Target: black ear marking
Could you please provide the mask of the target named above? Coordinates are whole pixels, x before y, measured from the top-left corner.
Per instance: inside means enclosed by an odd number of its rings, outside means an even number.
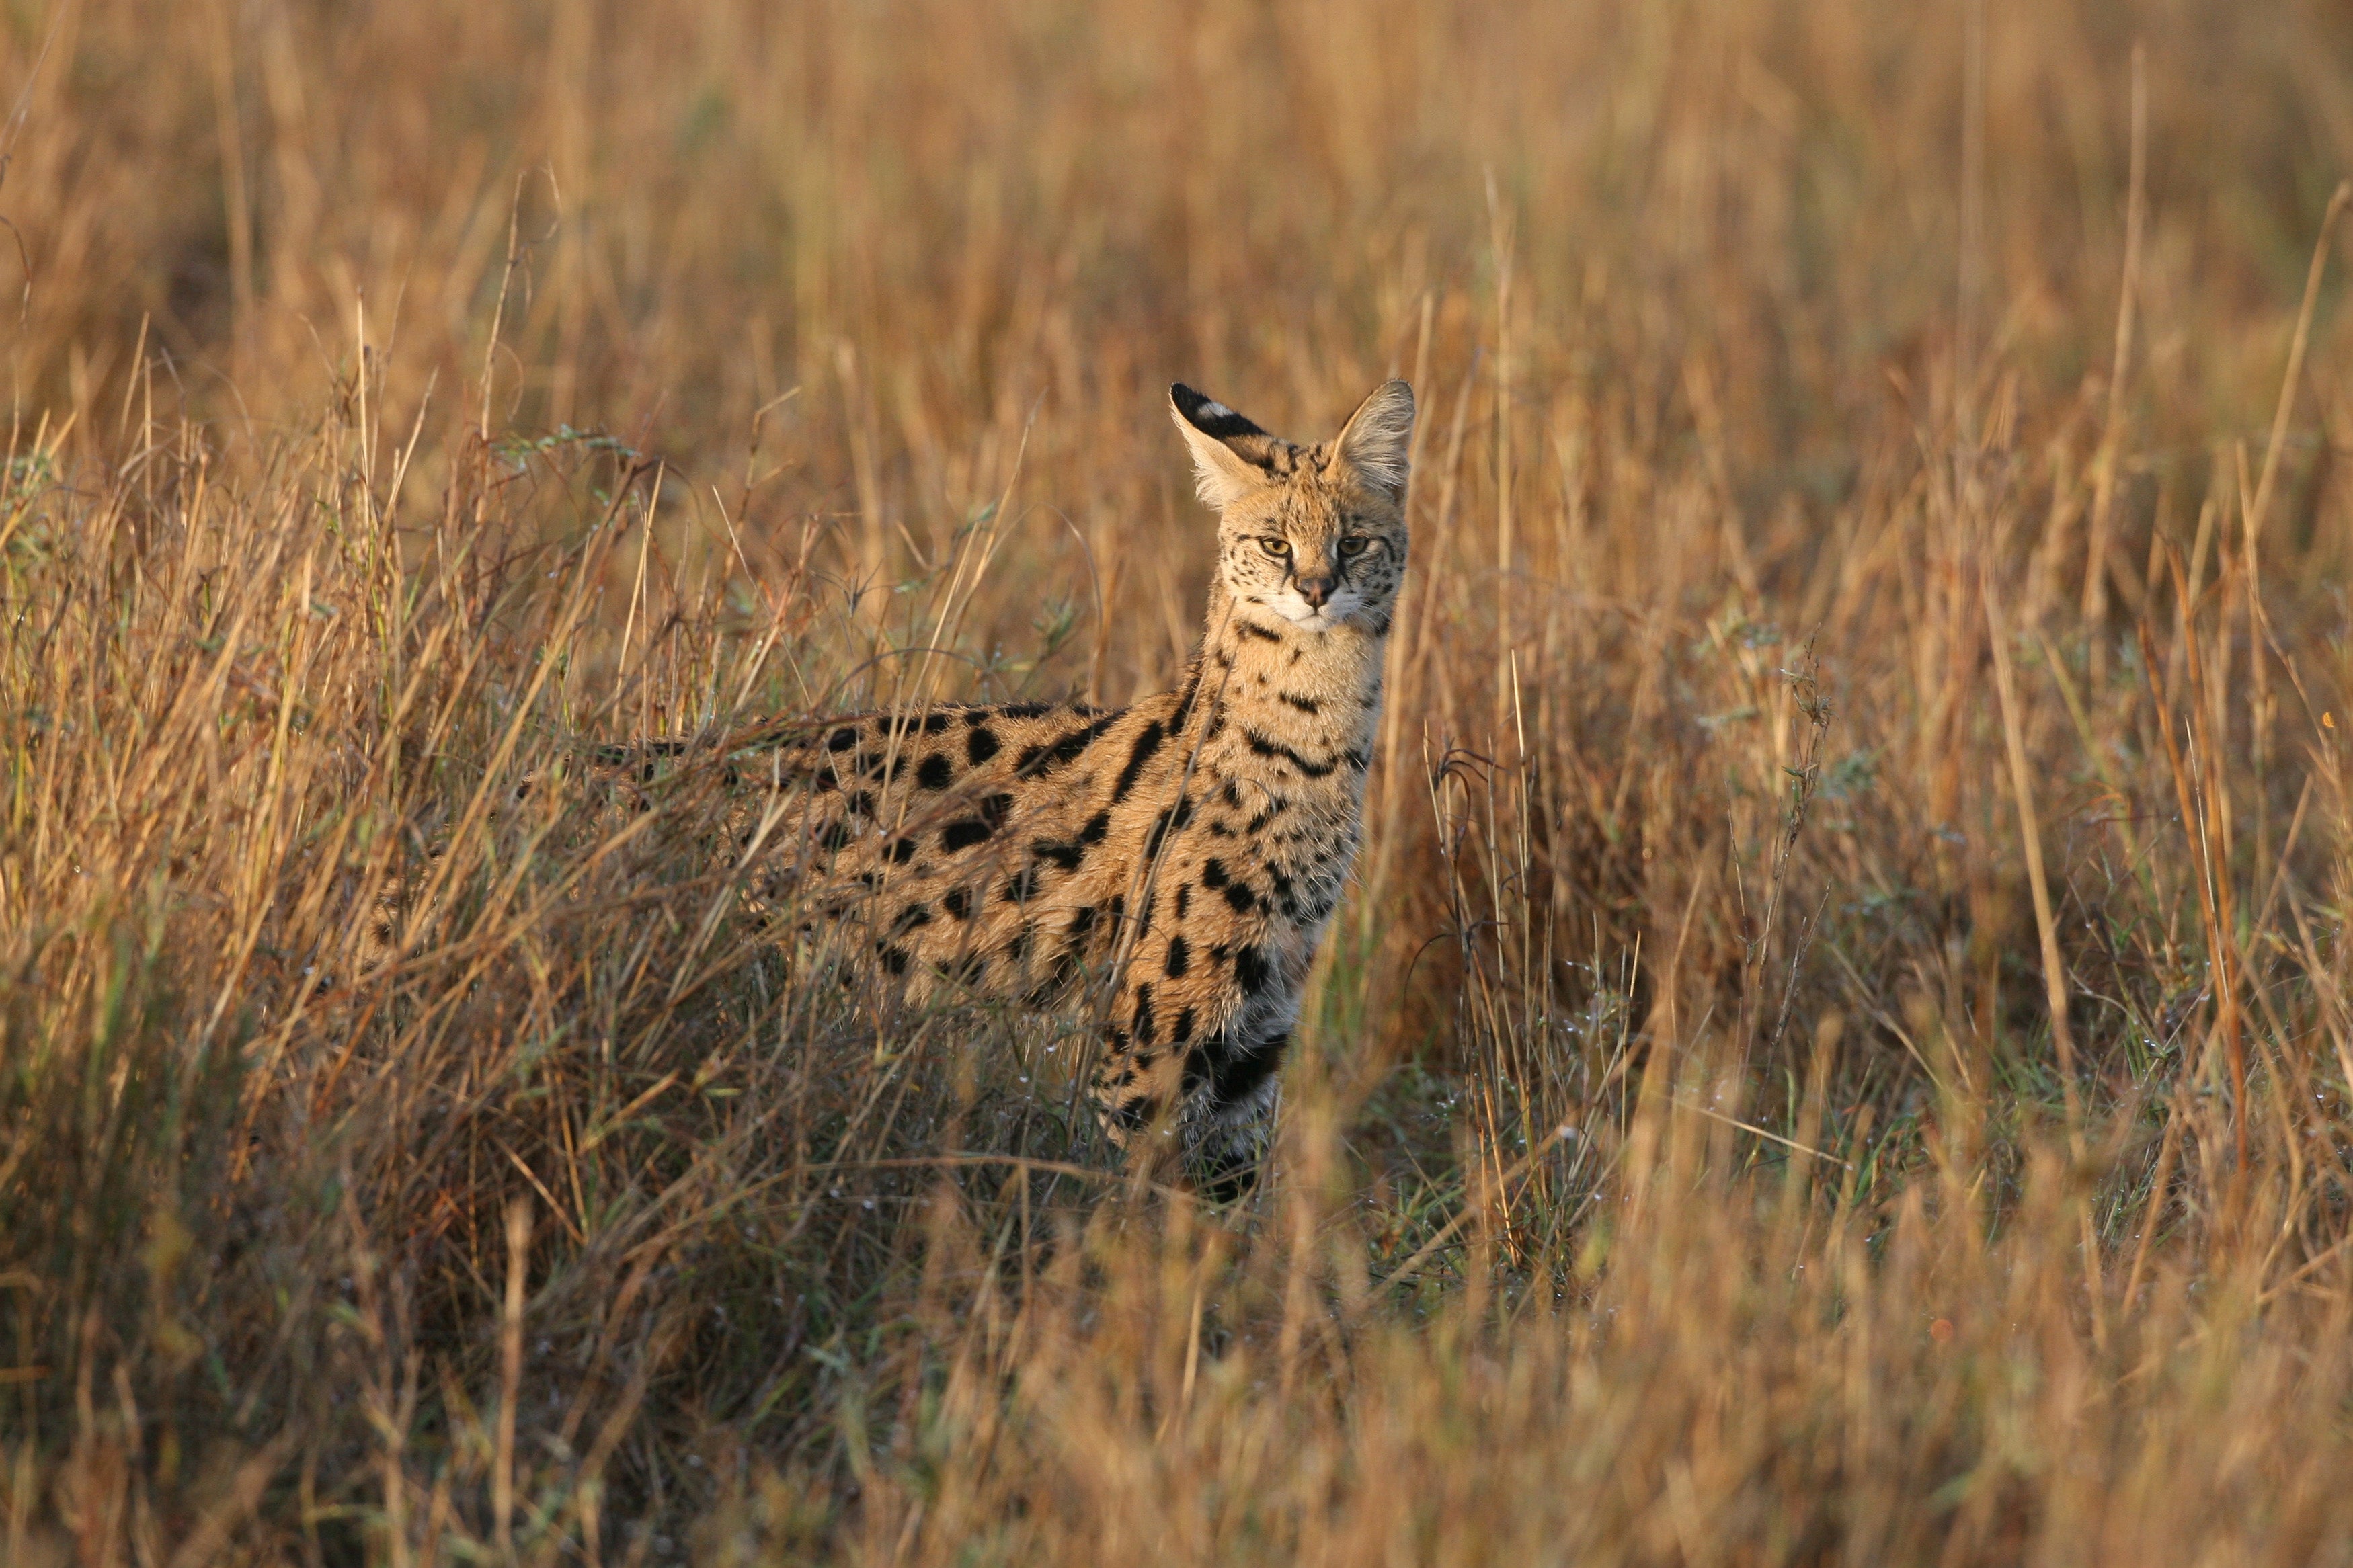
[[[1240,414],[1182,384],[1175,384],[1169,388],[1172,404],[1187,423],[1203,434],[1222,440],[1252,436],[1264,437],[1268,433]]]

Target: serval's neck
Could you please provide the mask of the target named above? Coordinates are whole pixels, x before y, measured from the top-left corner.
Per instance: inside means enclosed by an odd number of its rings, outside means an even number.
[[[1179,724],[1185,731],[1215,740],[1236,730],[1245,748],[1261,757],[1304,761],[1299,784],[1329,783],[1352,794],[1360,794],[1379,716],[1387,627],[1386,619],[1373,626],[1343,625],[1326,632],[1300,629],[1261,606],[1235,602],[1219,584],[1212,592],[1204,639],[1185,678]]]

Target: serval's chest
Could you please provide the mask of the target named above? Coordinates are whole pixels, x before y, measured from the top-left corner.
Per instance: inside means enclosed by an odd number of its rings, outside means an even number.
[[[1255,937],[1284,971],[1302,978],[1340,900],[1358,845],[1365,785],[1379,717],[1378,642],[1274,639],[1243,628],[1209,642],[1200,662],[1197,756],[1186,800],[1198,800],[1198,823],[1181,847],[1205,897],[1202,916],[1214,926],[1223,915],[1257,917]]]

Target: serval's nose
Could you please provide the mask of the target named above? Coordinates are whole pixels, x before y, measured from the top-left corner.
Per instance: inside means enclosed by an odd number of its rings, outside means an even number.
[[[1334,589],[1334,578],[1327,571],[1310,574],[1302,574],[1296,578],[1296,587],[1301,596],[1309,606],[1319,609],[1326,604]]]

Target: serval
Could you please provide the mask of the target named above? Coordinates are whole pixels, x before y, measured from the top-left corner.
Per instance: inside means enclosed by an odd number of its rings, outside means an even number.
[[[1202,637],[1176,689],[1113,711],[1067,702],[951,707],[794,725],[721,742],[743,837],[758,860],[759,904],[849,923],[862,958],[925,994],[980,994],[1048,1008],[1091,997],[1101,1012],[1101,1047],[1092,1080],[1107,1131],[1131,1152],[1148,1131],[1171,1141],[1213,1192],[1240,1192],[1255,1174],[1303,984],[1351,870],[1380,710],[1384,651],[1408,563],[1406,495],[1415,403],[1408,384],[1392,380],[1369,395],[1331,441],[1302,447],[1181,384],[1171,388],[1172,414],[1193,455],[1200,500],[1219,514],[1219,552]],[[652,742],[606,750],[603,761],[651,773],[683,742]]]

